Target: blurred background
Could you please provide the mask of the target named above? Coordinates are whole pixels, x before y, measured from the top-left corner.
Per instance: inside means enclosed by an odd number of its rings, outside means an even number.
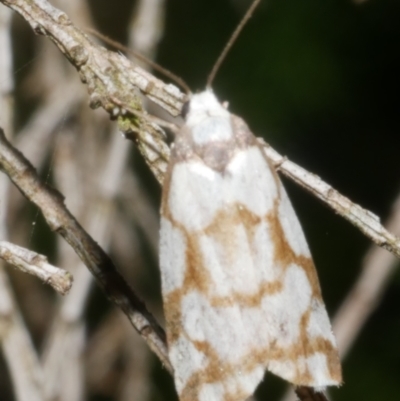
[[[400,2],[393,0],[302,0],[264,0],[229,54],[213,85],[219,99],[229,101],[229,110],[245,119],[256,136],[261,136],[284,156],[319,176],[350,199],[380,216],[393,233],[400,235],[400,155],[400,95]],[[10,57],[12,67],[1,75],[2,110],[0,123],[14,143],[38,169],[43,178],[65,194],[68,207],[98,242],[108,251],[118,267],[158,320],[163,322],[157,255],[158,212],[161,189],[130,142],[122,138],[104,110],[90,110],[85,86],[49,39],[35,36],[26,21],[0,4],[0,37],[11,41],[0,40],[3,61]],[[76,280],[71,294],[62,299],[38,280],[6,266],[1,269],[0,286],[14,306],[13,329],[25,336],[24,348],[18,348],[23,359],[29,352],[46,383],[45,400],[131,400],[140,401],[177,400],[171,378],[119,311],[115,310],[91,281],[90,276],[63,240],[51,233],[40,214],[2,177],[1,220],[10,241],[48,256],[51,262],[72,272]],[[378,250],[360,232],[299,187],[283,179],[306,234],[316,264],[327,309],[333,320],[343,361],[344,386],[330,391],[332,401],[398,399],[400,391],[400,276],[397,260],[384,250]],[[79,28],[92,28],[146,55],[184,79],[193,90],[202,90],[211,67],[250,2],[241,0],[90,0],[55,0],[50,3],[64,10]],[[14,367],[6,332],[2,330],[2,351],[0,355],[0,401],[40,400],[21,394],[17,377],[28,375]],[[290,399],[286,383],[268,373],[255,396],[255,401]],[[0,321],[10,317],[0,313]]]

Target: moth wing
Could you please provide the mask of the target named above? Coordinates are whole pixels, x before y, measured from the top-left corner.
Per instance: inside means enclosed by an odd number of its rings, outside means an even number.
[[[170,359],[174,369],[175,382],[181,401],[243,401],[254,392],[266,369],[295,384],[320,387],[341,382],[340,369],[335,342],[321,296],[317,277],[302,230],[282,185],[264,157],[260,148],[254,145],[237,151],[223,171],[213,170],[200,160],[179,161],[171,164],[167,187],[163,194],[160,240],[160,262]]]
[[[317,273],[300,223],[283,186],[279,180],[280,196],[279,205],[274,216],[269,219],[275,237],[274,242],[275,246],[274,267],[280,269],[282,288],[275,296],[262,298],[262,309],[267,317],[270,336],[269,343],[270,348],[267,369],[295,385],[319,388],[332,385],[338,385],[342,383],[341,367],[336,342],[322,297]]]

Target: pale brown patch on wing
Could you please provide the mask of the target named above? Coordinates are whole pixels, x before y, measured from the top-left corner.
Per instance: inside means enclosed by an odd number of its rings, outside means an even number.
[[[307,327],[310,316],[310,308],[302,316],[300,324],[300,335],[298,340],[289,347],[272,347],[270,354],[270,360],[290,360],[295,362],[300,358],[306,358],[310,357],[316,353],[321,353],[325,355],[327,359],[327,367],[331,378],[341,383],[341,368],[336,347],[331,342],[325,338],[320,336],[310,338],[307,332]],[[291,381],[296,385],[307,385],[312,386],[314,382],[314,378],[308,369],[301,371],[298,369],[295,378]]]
[[[250,294],[244,294],[237,291],[232,291],[230,296],[224,297],[219,297],[215,296],[210,298],[210,304],[215,307],[228,307],[236,304],[240,306],[240,308],[253,308],[259,306],[264,296],[269,295],[280,292],[282,289],[282,282],[278,280],[271,282],[265,282],[261,283],[256,293]]]
[[[173,299],[180,303],[180,297],[191,291],[195,290],[207,296],[213,306],[225,307],[237,304],[243,307],[254,307],[258,306],[265,295],[279,292],[282,288],[282,281],[278,280],[269,282],[261,282],[257,292],[252,294],[238,292],[233,290],[229,296],[223,297],[212,294],[212,290],[213,282],[204,261],[198,240],[199,236],[207,236],[211,238],[224,249],[227,261],[227,268],[232,261],[241,245],[235,236],[235,227],[241,225],[244,227],[249,243],[253,242],[254,236],[258,225],[261,221],[261,218],[247,209],[243,204],[235,203],[219,211],[213,220],[213,222],[203,230],[192,233],[187,230],[179,223],[173,220],[172,215],[165,216],[171,221],[174,226],[182,232],[185,237],[187,245],[186,254],[186,264],[187,268],[185,273],[184,284],[180,290],[174,291]]]
[[[330,342],[319,336],[311,341],[298,341],[291,346],[286,348],[272,344],[265,348],[250,349],[247,355],[235,363],[230,363],[218,357],[218,352],[211,347],[209,343],[203,342],[193,341],[194,346],[207,357],[208,363],[207,367],[194,373],[188,380],[186,385],[180,394],[180,401],[197,401],[200,389],[203,384],[221,383],[223,386],[232,377],[239,374],[246,375],[252,372],[258,366],[262,366],[268,368],[268,361],[277,360],[285,361],[288,360],[296,361],[298,357],[307,357],[312,355],[316,352],[321,352],[327,356],[330,375],[333,380],[341,381],[340,363],[334,364],[331,361],[335,361],[337,352]],[[298,370],[296,375],[292,381],[293,384],[301,386],[314,386],[314,379],[310,371],[306,369],[303,371]],[[239,388],[233,395],[227,392],[224,396],[224,401],[240,401],[245,399],[249,395]],[[301,337],[304,338],[305,334],[305,325],[304,323]],[[232,349],[233,354],[236,351]],[[308,319],[304,316],[304,320]]]
[[[341,367],[337,349],[330,341],[323,337],[317,337],[311,338],[307,332],[307,328],[313,303],[310,303],[308,310],[303,314],[300,325],[300,337],[290,348],[272,347],[269,353],[271,359],[283,360],[287,359],[295,361],[302,357],[306,358],[310,357],[316,353],[321,353],[325,355],[327,359],[327,368],[332,379],[340,383],[342,379]],[[322,295],[316,270],[313,262],[311,258],[296,254],[287,241],[282,226],[278,217],[279,199],[276,200],[274,210],[267,217],[269,223],[273,234],[272,239],[274,243],[275,254],[274,256],[275,262],[284,269],[294,264],[302,268],[306,274],[312,290],[312,297],[322,302]],[[303,373],[299,371],[293,383],[297,385],[313,386],[313,378],[310,372],[306,369]]]
[[[297,255],[293,250],[286,238],[283,228],[279,219],[279,215],[278,211],[280,199],[276,199],[273,210],[266,217],[267,220],[271,228],[271,233],[275,251],[274,257],[275,263],[285,269],[292,264],[295,264],[303,269],[306,274],[311,286],[313,297],[322,300],[321,291],[318,278],[312,258],[301,255]]]
[[[163,302],[165,319],[167,323],[167,336],[168,344],[170,345],[177,341],[183,330],[182,316],[181,311],[182,289],[177,289],[165,295],[164,296]]]
[[[239,373],[238,370],[242,370],[240,365],[228,363],[220,358],[215,350],[207,342],[193,341],[194,347],[208,357],[209,363],[205,369],[196,372],[188,380],[186,385],[180,394],[180,401],[194,401],[198,400],[200,390],[202,385],[205,384],[221,383],[225,388],[224,401],[241,401],[246,399],[250,395],[238,386],[234,393],[229,393],[224,385],[229,378],[233,377]]]
[[[241,224],[244,228],[249,242],[252,244],[257,225],[261,222],[261,217],[251,212],[243,205],[239,203],[233,203],[228,205],[217,213],[211,224],[203,230],[202,234],[203,234],[216,240],[226,251],[225,253],[228,259],[235,256],[236,253],[241,244],[238,244],[235,237],[235,227]]]
[[[195,234],[191,234],[185,230],[185,235],[187,240],[186,259],[186,272],[184,280],[184,291],[187,292],[195,289],[201,293],[206,294],[209,292],[210,285],[212,285],[212,281],[208,270],[204,264],[202,253],[198,241],[198,236]]]

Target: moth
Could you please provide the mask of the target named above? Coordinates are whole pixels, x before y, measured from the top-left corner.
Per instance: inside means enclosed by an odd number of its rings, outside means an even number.
[[[174,380],[180,401],[243,401],[253,394],[267,370],[298,386],[308,386],[320,390],[327,386],[341,384],[341,369],[335,340],[323,301],[316,271],[302,229],[285,190],[273,167],[264,154],[263,149],[244,121],[227,110],[209,88],[203,92],[192,95],[188,103],[184,123],[173,143],[162,195],[160,239],[160,264],[169,356],[174,372]]]

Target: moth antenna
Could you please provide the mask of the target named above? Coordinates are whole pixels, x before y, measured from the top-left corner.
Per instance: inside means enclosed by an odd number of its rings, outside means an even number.
[[[127,47],[112,39],[107,36],[102,34],[95,30],[88,27],[85,31],[94,36],[113,47],[124,52],[132,55],[139,60],[144,62],[148,64],[149,66],[174,82],[178,85],[188,94],[192,93],[189,87],[184,80],[167,69],[161,66],[155,62],[151,60],[145,56]]]
[[[237,26],[214,65],[207,79],[206,89],[211,89],[211,85],[220,67],[227,55],[233,44],[234,44],[242,30],[248,21],[251,17],[256,7],[257,7],[261,0],[254,0],[253,2],[240,22]]]

